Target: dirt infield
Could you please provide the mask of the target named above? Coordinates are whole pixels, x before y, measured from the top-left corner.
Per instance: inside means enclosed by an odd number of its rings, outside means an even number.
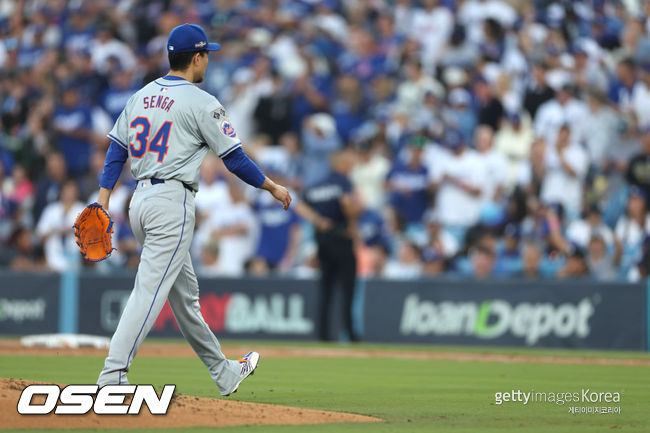
[[[399,359],[445,360],[465,362],[531,363],[552,364],[582,364],[605,365],[634,366],[650,366],[650,359],[631,359],[549,356],[496,354],[486,353],[439,352],[430,352],[389,349],[357,349],[353,347],[309,348],[302,348],[256,345],[254,350],[259,351],[263,358],[285,358],[289,357],[318,358],[373,358],[377,357]],[[39,347],[24,347],[16,340],[0,340],[0,356],[4,355],[65,356],[106,356],[107,349],[83,348],[69,348],[55,349]],[[146,342],[139,348],[138,357],[195,357],[196,355],[188,344],[184,342],[174,343],[165,343]],[[242,346],[229,346],[223,348],[226,355],[232,358],[236,358],[242,353],[248,352],[251,348]]]
[[[222,399],[203,398],[181,395],[176,395],[172,401],[167,416],[151,415],[144,407],[139,415],[122,416],[118,415],[21,415],[17,413],[16,408],[20,393],[27,385],[38,382],[0,378],[0,417],[2,421],[0,428],[64,428],[68,429],[113,428],[163,428],[199,426],[220,427],[246,425],[292,425],[330,423],[375,422],[383,421],[377,418],[360,415],[245,402]]]

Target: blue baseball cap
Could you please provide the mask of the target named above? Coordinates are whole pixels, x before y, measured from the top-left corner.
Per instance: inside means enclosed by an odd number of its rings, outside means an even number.
[[[189,52],[196,52],[204,50],[211,51],[217,51],[221,49],[220,43],[209,43],[206,32],[201,26],[194,24],[184,24],[174,28],[169,35],[167,46],[167,51],[176,53]]]

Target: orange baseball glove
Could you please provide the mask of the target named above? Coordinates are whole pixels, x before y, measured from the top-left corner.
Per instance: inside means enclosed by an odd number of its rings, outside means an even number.
[[[97,203],[92,203],[85,208],[76,219],[73,227],[76,241],[81,253],[86,260],[95,262],[103,260],[110,256],[113,250],[112,243],[113,222],[109,214],[102,206]]]

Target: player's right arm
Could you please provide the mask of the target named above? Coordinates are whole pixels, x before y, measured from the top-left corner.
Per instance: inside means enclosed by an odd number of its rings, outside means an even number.
[[[291,196],[287,188],[274,182],[263,173],[259,168],[245,153],[241,148],[242,144],[228,118],[225,110],[214,97],[210,97],[206,104],[195,104],[195,114],[199,130],[203,139],[208,145],[223,161],[228,170],[250,185],[266,190],[277,200],[281,202],[286,211],[291,203]]]
[[[128,148],[126,143],[128,143],[128,121],[126,112],[133,98],[133,95],[127,103],[125,108],[120,115],[112,129],[107,135],[111,139],[111,143],[107,152],[103,169],[100,180],[100,189],[97,201],[106,211],[107,209],[112,191],[121,173],[124,164],[128,158]]]

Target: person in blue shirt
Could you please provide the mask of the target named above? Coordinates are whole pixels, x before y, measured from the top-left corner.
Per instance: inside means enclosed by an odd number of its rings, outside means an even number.
[[[389,243],[388,235],[384,220],[381,214],[376,210],[369,208],[364,208],[358,218],[358,232],[361,239],[365,245],[371,247],[383,243]]]
[[[343,142],[347,142],[350,138],[352,133],[364,123],[366,119],[366,109],[367,105],[363,93],[360,81],[352,75],[347,75],[340,78],[337,82],[337,97],[332,103],[332,114],[336,122],[338,132]]]
[[[426,139],[421,136],[412,136],[408,142],[409,148],[408,161],[405,163],[397,159],[387,176],[386,186],[389,194],[389,202],[398,220],[406,224],[417,224],[422,222],[422,218],[429,205],[429,175],[428,170],[422,162],[422,155]]]
[[[297,249],[300,232],[300,219],[292,207],[287,211],[271,197],[268,201],[268,194],[259,194],[257,190],[253,200],[253,210],[259,223],[260,231],[258,244],[254,260],[263,260],[265,269],[275,269],[284,264],[288,265],[293,262]],[[267,170],[265,171],[277,181],[284,180],[281,174]]]
[[[75,86],[67,85],[63,90],[60,104],[56,107],[53,119],[54,128],[57,135],[57,141],[59,149],[63,154],[70,174],[74,176],[85,173],[88,170],[91,151],[92,121],[90,110],[82,104],[78,90]]]
[[[515,223],[510,223],[505,226],[502,240],[497,247],[497,260],[494,273],[499,276],[507,276],[505,277],[516,275],[522,272],[522,266],[520,242],[521,234],[520,228]]]
[[[110,80],[110,84],[107,90],[103,93],[101,103],[102,107],[111,117],[114,123],[116,122],[124,107],[129,99],[138,89],[134,84],[133,79],[133,73],[130,71],[124,70],[120,70],[111,76]]]

